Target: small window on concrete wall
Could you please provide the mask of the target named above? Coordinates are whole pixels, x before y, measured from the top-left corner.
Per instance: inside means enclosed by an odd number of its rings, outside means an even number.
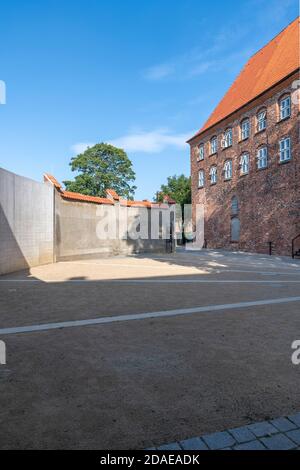
[[[238,217],[235,217],[231,219],[231,241],[234,242],[238,242],[240,238],[240,222]]]

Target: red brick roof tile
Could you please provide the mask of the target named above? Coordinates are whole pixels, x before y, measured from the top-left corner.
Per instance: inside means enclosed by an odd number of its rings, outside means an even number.
[[[46,173],[44,175],[44,181],[47,181],[51,183],[59,190],[63,189],[62,188],[61,184],[51,175]]]
[[[107,195],[110,199],[117,200],[117,201],[121,199],[120,198],[116,191],[112,189],[107,189],[106,192]]]
[[[110,189],[105,192],[112,197],[108,198],[98,197],[86,195],[79,193],[67,191],[63,190],[60,184],[52,175],[48,174],[44,174],[44,180],[51,182],[59,192],[62,198],[82,202],[86,202],[99,204],[103,204],[114,205],[116,200],[119,200],[122,206],[133,207],[145,207],[150,208],[155,207],[164,208],[168,208],[168,204],[156,204],[151,202],[147,200],[142,201],[138,201],[126,200],[119,197],[115,190]]]
[[[235,111],[239,109],[258,96],[272,87],[283,79],[299,69],[299,16],[265,46],[252,56],[225,95],[210,116],[204,125],[190,140],[224,119]]]
[[[79,193],[66,191],[62,191],[62,197],[66,199],[76,200],[79,201],[95,203],[100,204],[105,204],[114,205],[114,202],[111,200],[106,198],[90,196],[88,195],[84,195]]]

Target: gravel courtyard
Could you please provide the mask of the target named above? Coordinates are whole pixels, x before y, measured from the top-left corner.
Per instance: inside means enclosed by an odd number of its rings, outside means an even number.
[[[300,408],[300,367],[292,364],[292,342],[300,337],[300,260],[208,250],[197,251],[181,251],[175,254],[150,256],[146,255],[62,262],[0,277],[0,339],[6,342],[7,364],[0,366],[0,448],[95,449],[134,449],[158,446],[167,443],[298,412]]]

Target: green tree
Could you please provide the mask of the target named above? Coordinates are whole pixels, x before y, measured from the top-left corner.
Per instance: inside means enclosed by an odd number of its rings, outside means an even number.
[[[175,175],[167,178],[167,184],[162,184],[160,190],[155,197],[156,202],[162,202],[164,195],[167,195],[174,199],[176,203],[180,204],[182,206],[185,204],[191,204],[191,178],[186,176],[182,174],[178,176]]]
[[[113,189],[121,196],[125,198],[132,199],[136,186],[132,185],[135,180],[135,172],[133,171],[132,164],[125,151],[108,144],[102,143],[87,148],[82,154],[72,158],[70,164],[72,171],[79,172],[73,181],[63,181],[67,191],[78,192],[87,195],[105,197],[105,189]]]

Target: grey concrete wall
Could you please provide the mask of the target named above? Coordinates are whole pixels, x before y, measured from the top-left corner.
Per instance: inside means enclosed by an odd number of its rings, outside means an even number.
[[[54,212],[54,190],[52,186],[34,181],[14,174],[0,168],[0,274],[7,273],[39,265],[53,262],[54,246],[53,214]]]
[[[104,239],[99,237],[98,224],[102,220],[101,211],[106,211],[111,215],[116,210],[115,206],[100,205],[89,203],[64,200],[51,184],[37,182],[14,174],[0,168],[0,275],[3,274],[57,261],[99,256],[110,256],[123,254],[170,251],[170,246],[165,239],[155,239],[151,238],[150,210],[143,208],[128,208],[128,225],[126,230],[119,230],[120,219],[125,217],[126,208],[121,208],[117,222],[117,231],[115,239]],[[133,239],[128,236],[127,232],[136,225],[143,211],[148,220],[148,239]]]
[[[116,239],[101,239],[97,231],[97,227],[102,218],[99,211],[103,210],[110,214],[115,210],[115,206],[100,206],[95,204],[65,200],[57,193],[55,206],[56,208],[55,227],[56,235],[56,260],[59,261],[86,257],[105,256],[111,256],[121,254],[125,254],[149,252],[166,252],[169,248],[165,240],[159,239],[151,239],[150,234],[150,210],[146,209],[149,225],[149,239],[146,240],[142,239],[133,240],[129,238],[122,240],[122,236],[126,237],[126,233],[121,231],[121,238],[119,235],[119,225],[117,228],[117,235]],[[145,209],[137,208],[128,208],[129,219],[128,228],[135,223],[136,219]],[[120,217],[123,217],[122,207]]]

